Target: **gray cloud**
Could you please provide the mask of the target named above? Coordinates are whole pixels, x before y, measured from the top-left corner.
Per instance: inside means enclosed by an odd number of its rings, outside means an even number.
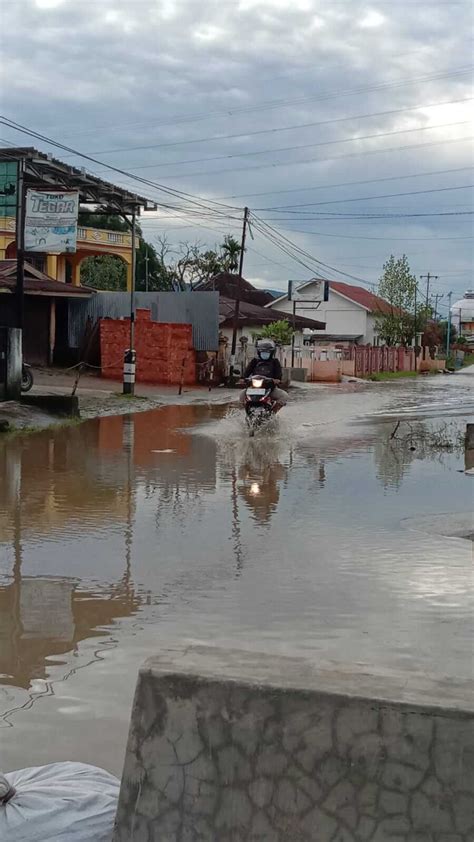
[[[382,179],[472,166],[471,144],[458,140],[473,133],[470,125],[446,125],[470,120],[471,102],[426,107],[471,96],[469,73],[452,74],[472,62],[470,2],[388,2],[288,0],[160,0],[106,0],[77,3],[72,0],[22,0],[4,5],[0,13],[3,68],[2,113],[97,158],[151,180],[208,198],[239,196],[224,202],[256,208],[340,200],[340,204],[313,207],[314,213],[460,213],[472,209],[472,195],[465,189],[385,199],[383,195],[464,185],[472,182],[472,170],[377,182]],[[258,212],[317,258],[374,283],[384,260],[391,253],[407,253],[417,274],[430,270],[440,276],[436,291],[463,291],[469,284],[472,255],[472,228],[468,216],[415,217],[400,219],[331,219],[263,210]],[[246,259],[246,275],[271,286],[283,286],[289,276],[307,278],[308,272],[256,233]],[[170,239],[196,239],[212,245],[227,230],[239,231],[237,220],[201,218],[199,228],[193,219],[161,218],[143,222],[151,237],[166,230]],[[352,117],[346,121],[280,131],[291,126]],[[415,105],[424,107],[395,114],[359,117]],[[25,144],[23,136],[2,128],[2,138]],[[360,136],[404,131],[409,133],[357,140]],[[343,203],[343,199],[381,195],[380,199]],[[140,186],[140,192],[162,197],[156,188]],[[327,188],[323,186],[356,181],[370,183]],[[127,147],[148,145],[156,148],[127,151]],[[204,140],[239,133],[237,138]],[[276,131],[259,135],[251,133],[269,129]]]

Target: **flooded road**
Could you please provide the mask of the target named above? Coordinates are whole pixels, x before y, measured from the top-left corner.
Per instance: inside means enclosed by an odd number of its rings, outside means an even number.
[[[473,598],[472,543],[459,535],[472,534],[474,477],[465,474],[462,435],[474,412],[474,376],[460,375],[416,381],[301,390],[279,419],[274,432],[248,439],[239,414],[222,406],[169,407],[135,415],[97,419],[75,427],[0,442],[0,751],[4,770],[69,758],[94,763],[120,774],[137,668],[146,657],[177,640],[310,656],[319,664],[376,672],[391,671],[459,680],[473,678],[472,630]]]

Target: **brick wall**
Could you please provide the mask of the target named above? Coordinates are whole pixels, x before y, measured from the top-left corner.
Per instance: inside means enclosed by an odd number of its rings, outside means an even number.
[[[159,323],[151,321],[150,311],[137,308],[135,327],[135,347],[137,359],[136,378],[137,382],[143,382],[165,384],[177,384],[181,381],[183,362],[185,358],[183,383],[190,386],[196,382],[196,353],[192,346],[192,326],[187,324]],[[103,377],[114,379],[122,379],[124,351],[129,348],[130,330],[130,319],[100,319],[101,372]]]

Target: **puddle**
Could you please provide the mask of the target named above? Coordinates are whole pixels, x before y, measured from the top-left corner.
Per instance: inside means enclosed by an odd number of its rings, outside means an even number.
[[[51,761],[51,745],[57,758],[85,760],[120,772],[136,672],[142,661],[175,638],[285,654],[298,653],[320,660],[441,676],[472,677],[472,558],[470,542],[446,537],[440,511],[453,524],[472,499],[472,479],[464,474],[464,456],[456,449],[409,448],[389,439],[397,406],[410,407],[429,431],[440,422],[429,419],[430,396],[460,432],[472,405],[463,385],[456,390],[442,382],[439,391],[427,384],[317,391],[315,398],[292,402],[279,416],[271,434],[249,439],[240,413],[225,406],[168,407],[135,415],[97,419],[75,427],[12,440],[0,448],[0,724],[4,767],[11,768]]]

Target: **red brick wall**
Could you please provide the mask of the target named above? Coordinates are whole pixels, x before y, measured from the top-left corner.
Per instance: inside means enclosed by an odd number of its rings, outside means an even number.
[[[150,311],[137,308],[135,327],[135,345],[137,362],[136,373],[136,381],[163,384],[179,384],[181,380],[183,361],[185,359],[183,384],[190,385],[196,383],[196,353],[192,346],[192,326],[187,324],[163,323],[152,322]],[[124,351],[129,348],[130,330],[130,319],[100,319],[101,376],[113,379],[122,379]]]

